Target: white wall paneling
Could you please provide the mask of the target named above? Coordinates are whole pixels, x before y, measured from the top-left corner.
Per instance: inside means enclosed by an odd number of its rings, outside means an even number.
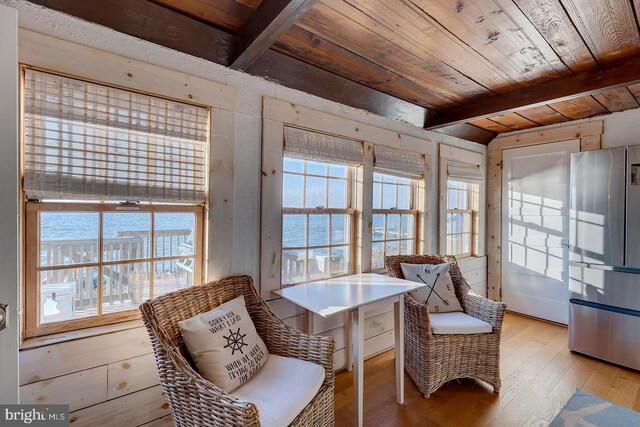
[[[17,27],[18,17],[16,11],[11,8],[0,6],[0,51],[2,55],[0,66],[0,126],[2,130],[0,138],[0,212],[0,232],[3,237],[2,255],[0,259],[0,304],[7,304],[7,326],[0,334],[0,364],[2,371],[0,378],[0,403],[18,403],[18,367],[19,317],[20,250],[19,227],[20,205],[19,201],[18,146],[18,31]]]

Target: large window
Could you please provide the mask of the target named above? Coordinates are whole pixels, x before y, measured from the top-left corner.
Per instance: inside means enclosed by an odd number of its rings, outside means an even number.
[[[203,214],[207,190],[208,124],[210,109],[45,72],[23,68],[23,150],[24,166],[23,187],[26,203],[25,335],[33,336],[105,324],[139,317],[138,307],[143,301],[202,281]]]
[[[416,224],[417,212],[415,204],[417,180],[380,173],[373,173],[373,210],[372,233],[372,270],[380,270],[384,268],[384,257],[388,255],[414,254],[416,249]]]
[[[477,184],[449,179],[447,182],[447,207],[446,238],[446,250],[447,254],[459,256],[470,256],[478,253],[478,247],[479,217],[478,213],[479,207],[479,185]]]
[[[169,206],[117,204],[55,203],[27,202],[27,241],[35,243],[27,246],[27,282],[33,285],[28,288],[28,300],[39,304],[29,307],[40,333],[52,332],[82,326],[106,323],[137,316],[139,305],[147,299],[193,285],[201,276],[203,206]]]
[[[352,261],[354,209],[352,209],[352,181],[353,167],[337,164],[284,157],[283,166],[282,267],[282,284],[287,285],[338,276],[352,273]]]

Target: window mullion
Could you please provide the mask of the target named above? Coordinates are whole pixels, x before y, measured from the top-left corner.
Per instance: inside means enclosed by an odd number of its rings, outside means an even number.
[[[153,298],[154,293],[155,267],[155,254],[156,256],[155,247],[155,213],[151,211],[150,226],[150,232],[149,255],[149,260],[148,264],[149,268],[149,298]],[[195,258],[196,238],[194,235],[194,256]],[[194,272],[195,274],[195,267]]]
[[[96,289],[97,295],[97,308],[96,312],[98,317],[102,317],[102,298],[103,288],[102,284],[103,280],[103,268],[102,264],[103,260],[103,229],[104,215],[102,210],[100,210],[99,215],[98,243],[98,265]]]

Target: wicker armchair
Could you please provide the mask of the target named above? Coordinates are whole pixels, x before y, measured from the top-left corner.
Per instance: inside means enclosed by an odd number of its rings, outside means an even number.
[[[426,399],[442,385],[451,380],[461,378],[472,378],[485,381],[492,385],[495,392],[499,392],[501,384],[500,373],[500,338],[504,312],[507,305],[480,296],[471,289],[460,272],[456,259],[452,256],[423,256],[386,256],[385,263],[389,274],[394,277],[403,278],[400,263],[427,264],[439,264],[445,262],[450,263],[450,273],[457,296],[465,313],[482,320],[492,325],[492,333],[461,335],[434,335],[432,331],[427,307],[415,301],[409,294],[405,294],[405,369]]]
[[[292,426],[334,426],[334,382],[333,363],[334,343],[333,338],[307,335],[289,327],[279,320],[257,293],[249,276],[236,276],[178,291],[147,301],[140,306],[144,322],[151,339],[162,388],[169,403],[170,410],[176,426],[260,426],[259,412],[253,403],[240,400],[226,393],[199,375],[195,369],[176,322],[210,310],[240,295],[244,295],[247,309],[259,334],[272,354],[306,360],[323,366],[326,372],[323,384],[315,397],[292,422]]]

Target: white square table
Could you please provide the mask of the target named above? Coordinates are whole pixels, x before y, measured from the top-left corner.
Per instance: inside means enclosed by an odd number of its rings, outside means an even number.
[[[313,313],[326,318],[342,313],[348,313],[350,317],[352,352],[348,351],[347,366],[350,371],[352,358],[353,358],[356,425],[363,426],[363,379],[364,357],[364,306],[377,301],[390,300],[394,301],[395,334],[396,395],[398,404],[404,404],[404,301],[403,294],[425,286],[424,284],[372,273],[365,273],[306,283],[284,288],[273,293],[309,311],[309,318],[313,319]]]

